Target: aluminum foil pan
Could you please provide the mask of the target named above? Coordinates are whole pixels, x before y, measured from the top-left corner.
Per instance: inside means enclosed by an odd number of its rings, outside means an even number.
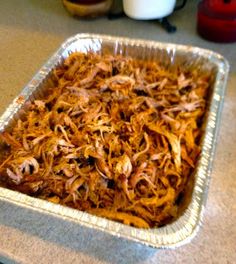
[[[31,197],[21,193],[0,187],[0,199],[41,212],[59,217],[66,220],[71,220],[76,222],[81,225],[104,231],[113,235],[126,238],[135,241],[154,247],[160,247],[164,248],[175,247],[185,243],[195,236],[202,222],[212,166],[217,133],[219,127],[220,115],[222,109],[224,96],[229,68],[228,62],[220,55],[214,52],[195,47],[133,39],[114,37],[103,35],[79,34],[68,39],[38,72],[28,84],[0,118],[0,131],[7,130],[15,123],[17,119],[22,117],[27,109],[27,102],[42,97],[45,93],[51,82],[52,70],[61,63],[72,52],[77,51],[86,52],[91,51],[99,53],[108,52],[112,54],[117,54],[128,55],[132,57],[146,60],[150,59],[163,62],[169,67],[175,67],[179,65],[193,69],[197,68],[203,71],[211,72],[212,77],[211,94],[209,98],[208,112],[205,124],[205,134],[202,141],[202,153],[196,169],[193,176],[193,187],[191,193],[191,198],[187,207],[179,218],[172,223],[160,228],[146,229],[141,229],[132,227],[60,205],[51,203],[43,200]]]

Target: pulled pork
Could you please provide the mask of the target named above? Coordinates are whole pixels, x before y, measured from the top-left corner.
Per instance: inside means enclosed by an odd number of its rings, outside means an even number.
[[[85,54],[76,52],[70,55],[61,66],[54,70],[55,87],[50,88],[48,95],[44,98],[33,101],[25,118],[18,121],[11,131],[0,134],[2,140],[9,146],[9,150],[0,166],[0,177],[9,188],[52,202],[61,204],[137,227],[147,228],[160,226],[176,218],[178,214],[178,198],[185,188],[190,174],[195,165],[200,152],[201,125],[206,106],[206,99],[210,76],[201,74],[197,71],[181,71],[181,69],[169,70],[155,62],[137,60],[127,57],[95,54],[91,53]]]

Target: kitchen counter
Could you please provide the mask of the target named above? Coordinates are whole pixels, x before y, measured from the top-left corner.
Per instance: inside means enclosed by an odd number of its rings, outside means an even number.
[[[196,1],[190,1],[184,9],[172,15],[170,21],[178,27],[177,33],[167,34],[156,21],[136,21],[125,17],[117,20],[110,21],[105,18],[84,21],[71,17],[64,9],[60,0],[12,0],[10,1],[0,1],[0,70],[1,74],[0,83],[0,114],[7,106],[34,74],[66,38],[80,32],[98,33],[124,36],[199,46],[219,52],[229,60],[231,67],[228,82],[217,145],[208,198],[204,216],[204,223],[196,237],[188,244],[173,250],[157,250],[132,242],[89,229],[83,228],[74,223],[64,221],[4,202],[0,202],[0,262],[6,263],[22,263],[26,264],[41,263],[97,263],[101,264],[110,263],[137,263],[141,264],[162,263],[235,263],[236,257],[236,165],[235,161],[236,149],[236,44],[216,44],[201,39],[196,33]]]

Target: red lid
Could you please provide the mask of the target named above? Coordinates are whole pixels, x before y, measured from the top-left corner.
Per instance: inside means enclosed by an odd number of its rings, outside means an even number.
[[[236,0],[209,0],[207,1],[203,1],[199,3],[198,10],[197,29],[199,34],[206,39],[218,42],[232,42],[236,41]]]
[[[202,2],[203,7],[207,13],[211,16],[215,16],[220,17],[226,19],[236,19],[236,0],[208,0]]]

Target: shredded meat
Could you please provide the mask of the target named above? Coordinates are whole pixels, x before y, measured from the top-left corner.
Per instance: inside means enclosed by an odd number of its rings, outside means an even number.
[[[206,106],[206,99],[210,76],[199,73],[180,69],[172,71],[155,62],[136,60],[128,57],[92,54],[75,53],[70,55],[63,64],[54,70],[55,86],[50,89],[46,97],[33,101],[25,118],[17,122],[10,132],[1,132],[1,140],[10,147],[0,166],[0,179],[5,181],[7,187],[51,202],[58,203],[141,228],[160,227],[178,216],[178,198],[185,188],[190,174],[194,168],[200,152],[201,125]]]

